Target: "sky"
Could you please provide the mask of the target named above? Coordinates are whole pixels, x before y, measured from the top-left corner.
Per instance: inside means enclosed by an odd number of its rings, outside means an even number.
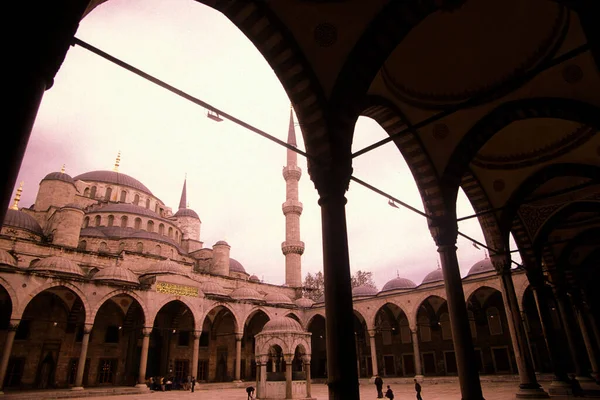
[[[247,272],[273,284],[283,284],[285,279],[285,261],[280,248],[285,236],[285,220],[281,210],[285,197],[285,183],[281,174],[286,158],[286,149],[228,121],[216,122],[206,117],[205,110],[75,45],[70,49],[52,88],[45,93],[31,136],[18,179],[24,182],[21,207],[29,207],[34,202],[40,180],[49,172],[58,171],[65,164],[67,173],[73,176],[92,170],[112,170],[117,153],[121,152],[120,172],[137,178],[168,206],[177,209],[184,178],[187,173],[187,199],[202,221],[201,238],[207,248],[219,240],[226,240],[231,245],[231,256],[243,264]],[[76,37],[282,140],[287,138],[290,101],[273,71],[253,44],[223,15],[192,0],[111,0],[94,9],[81,23]],[[389,207],[387,199],[355,183],[350,183],[346,206],[351,270],[371,271],[378,288],[397,276],[408,278],[419,284],[425,275],[438,267],[438,255],[424,218],[406,209]],[[421,210],[423,206],[414,180],[405,162],[392,143],[354,159],[354,175]],[[317,193],[306,171],[306,160],[299,155],[299,165],[303,171],[299,189],[304,208],[301,220],[301,237],[306,247],[303,257],[302,276],[322,270],[322,252],[320,212]],[[373,120],[362,117],[357,122],[353,146],[355,151],[386,137],[385,131]],[[462,275],[486,255],[467,240],[458,238],[458,256]],[[483,242],[483,235],[476,219],[459,223],[460,231]],[[459,217],[473,214],[473,210],[461,190],[457,204]],[[298,147],[304,149],[300,130],[297,126]]]

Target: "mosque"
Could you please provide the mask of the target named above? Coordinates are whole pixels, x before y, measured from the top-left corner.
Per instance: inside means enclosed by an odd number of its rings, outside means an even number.
[[[222,240],[207,248],[201,240],[201,220],[196,212],[188,207],[185,181],[176,213],[139,180],[118,171],[119,157],[113,171],[90,171],[72,177],[63,171],[50,173],[41,180],[35,202],[30,208],[19,208],[20,188],[0,233],[0,345],[4,346],[0,374],[5,389],[35,389],[144,384],[149,376],[171,376],[177,381],[193,375],[201,382],[257,380],[257,363],[268,371],[265,380],[283,379],[281,374],[290,368],[294,380],[306,379],[306,371],[314,378],[326,378],[325,314],[323,298],[315,302],[302,296],[301,259],[305,244],[300,240],[300,220],[302,205],[298,198],[298,182],[301,176],[296,153],[287,149],[287,164],[282,171],[286,184],[286,200],[283,204],[287,235],[283,244],[286,284],[282,286],[267,284],[248,272],[241,262],[230,257],[230,245]],[[386,283],[380,291],[363,285],[353,289],[357,366],[360,377],[412,377],[457,375],[457,369],[441,268],[428,273],[419,285],[399,276]],[[479,371],[484,374],[509,374],[517,372],[499,281],[489,257],[474,265],[463,281],[472,338],[475,344]],[[550,365],[532,295],[523,271],[516,271],[513,279],[528,328],[529,345],[538,371],[548,371]],[[268,349],[266,358],[257,356],[256,339],[265,332],[283,329],[310,335],[310,345],[283,352],[282,348]],[[287,144],[297,146],[291,111]]]

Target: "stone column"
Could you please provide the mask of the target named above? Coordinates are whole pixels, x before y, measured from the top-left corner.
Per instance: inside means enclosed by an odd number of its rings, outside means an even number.
[[[236,344],[236,352],[235,373],[235,378],[234,382],[241,382],[241,348],[243,333],[237,333],[235,334]]]
[[[142,329],[143,340],[142,338],[142,346],[140,358],[139,374],[138,381],[138,385],[135,387],[147,387],[146,382],[145,384],[146,378],[147,363],[149,344],[150,340],[150,336],[152,329],[151,327],[146,327]]]
[[[2,356],[0,362],[0,394],[3,394],[2,390],[4,382],[6,376],[7,368],[11,353],[14,340],[20,321],[21,320],[10,320],[10,321],[6,338],[4,345]]]
[[[349,147],[347,152],[348,160],[336,161],[337,165],[309,165],[309,171],[320,196],[319,203],[321,207],[324,281],[326,328],[327,374],[328,378],[329,400],[359,400],[359,394],[356,347],[355,348],[354,319],[345,209],[346,199],[344,195],[347,189],[352,170]],[[341,157],[345,150],[340,148],[337,154]]]
[[[285,355],[284,358],[286,369],[285,373],[286,379],[286,399],[292,399],[292,361],[294,356],[293,354],[291,355]]]
[[[511,263],[509,253],[491,255],[491,260],[498,274],[501,285],[501,290],[511,338],[513,350],[517,366],[520,381],[519,390],[516,394],[516,398],[548,398],[549,396],[541,387],[537,381],[530,352],[528,351],[525,330],[521,319],[518,301],[515,290],[510,267]]]
[[[438,248],[443,273],[454,348],[458,372],[458,377],[462,396],[462,400],[482,400],[483,397],[476,358],[474,350],[465,300],[455,246],[458,230],[455,215],[451,218],[445,217],[429,223]]]
[[[376,343],[375,339],[376,331],[374,330],[368,330],[369,337],[370,341],[371,361],[372,365],[372,378],[374,379],[378,374],[377,358],[376,347]]]
[[[566,292],[562,288],[554,286],[554,292],[558,309],[562,322],[563,327],[568,344],[570,352],[576,372],[577,379],[583,381],[590,381],[591,379],[584,367],[585,364],[582,353],[579,348],[576,342],[578,339],[575,329],[576,324],[573,317],[573,310],[568,301]]]
[[[93,326],[89,325],[84,325],[84,331],[81,346],[79,361],[78,360],[77,368],[75,384],[72,390],[83,390],[82,384],[85,367],[90,336]]]
[[[10,76],[9,83],[5,86],[4,95],[9,100],[3,123],[3,135],[0,150],[0,224],[4,219],[28,141],[44,92],[52,86],[54,77],[62,64],[86,7],[90,1],[78,1],[52,2],[40,2],[33,6],[26,2],[12,2],[9,10],[12,26],[18,26],[29,33],[25,35],[12,33],[10,41],[4,50],[6,71],[5,76]]]
[[[262,392],[260,386],[261,381],[262,369],[261,357],[257,356],[256,358],[255,356],[256,370],[256,399],[258,399],[262,398]]]
[[[586,323],[585,312],[583,308],[583,305],[580,299],[573,299],[573,304],[582,336],[585,347],[586,348],[594,380],[596,380],[599,375],[598,361],[596,355],[596,353],[593,342]]]
[[[260,381],[258,386],[256,387],[260,388],[260,398],[266,398],[267,394],[266,392],[267,366],[267,362],[268,358],[263,356],[262,358],[261,356],[260,375]],[[259,398],[259,396],[257,393],[257,398]]]
[[[420,381],[422,381],[424,377],[423,375],[419,344],[418,332],[417,328],[413,328],[415,329],[411,329],[411,333],[413,348],[415,367],[415,378]]]
[[[303,355],[303,360],[305,372],[306,386],[306,397],[311,399],[312,395],[311,382],[311,356],[309,355],[305,355],[304,357]]]
[[[197,381],[198,379],[198,367],[199,349],[199,345],[201,333],[201,331],[194,331],[193,333],[193,337],[194,341],[193,342],[192,365],[191,372],[192,370],[191,376],[196,378]]]

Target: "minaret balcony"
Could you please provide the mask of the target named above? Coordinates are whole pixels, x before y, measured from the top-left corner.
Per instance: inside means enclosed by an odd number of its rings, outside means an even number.
[[[282,204],[282,210],[284,215],[290,214],[294,214],[301,215],[301,214],[303,210],[303,204],[300,202],[296,200],[288,200]]]
[[[304,242],[300,241],[286,241],[281,244],[282,251],[284,255],[291,254],[297,254],[302,255],[304,251],[305,247],[305,246]]]
[[[283,167],[283,176],[285,180],[292,179],[299,180],[302,174],[301,170],[299,167],[295,166],[287,166]]]

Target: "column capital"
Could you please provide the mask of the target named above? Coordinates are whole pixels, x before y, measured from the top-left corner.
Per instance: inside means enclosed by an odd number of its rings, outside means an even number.
[[[370,338],[374,338],[376,336],[377,330],[375,329],[368,329],[368,334]]]
[[[150,336],[153,328],[151,327],[144,327],[142,330],[142,335],[148,337]]]
[[[311,355],[303,355],[302,358],[303,363],[306,364],[310,364],[311,362]]]
[[[351,164],[351,158],[349,157],[347,162],[342,165],[329,163],[325,164],[313,162],[309,159],[309,174],[320,196],[319,203],[321,205],[333,197],[343,197],[349,186],[350,179],[353,171]]]
[[[243,337],[243,333],[237,332],[236,334],[235,332],[235,337],[236,341],[241,341]]]
[[[21,321],[20,319],[11,319],[9,323],[8,330],[16,332],[18,329],[19,325]]]
[[[438,253],[442,249],[455,246],[458,234],[458,228],[455,213],[449,213],[434,217],[428,221],[430,232],[438,248]]]
[[[203,331],[193,331],[193,336],[194,340],[199,340],[201,336],[202,332]]]
[[[93,329],[93,324],[84,324],[83,329],[83,333],[90,335]]]
[[[268,363],[269,359],[269,355],[259,355],[255,356],[256,365],[265,365]]]

